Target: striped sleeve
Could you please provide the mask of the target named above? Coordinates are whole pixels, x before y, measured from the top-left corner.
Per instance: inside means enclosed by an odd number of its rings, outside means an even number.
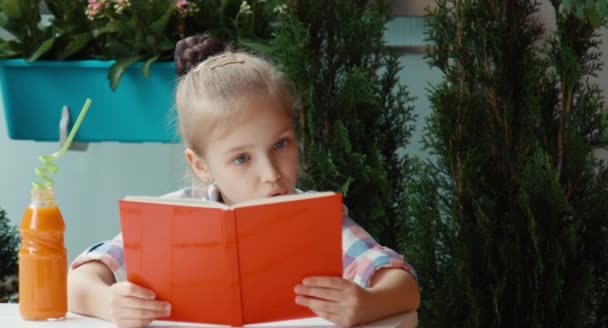
[[[343,248],[343,277],[356,283],[365,288],[370,286],[371,279],[376,271],[382,268],[397,268],[405,270],[409,273],[417,280],[417,276],[413,267],[407,263],[401,255],[390,249],[380,245],[361,227],[347,215],[345,215],[343,225],[343,236],[342,240]]]
[[[118,282],[126,281],[126,271],[124,259],[124,252],[123,247],[122,234],[120,234],[111,240],[98,243],[90,247],[77,256],[71,265],[71,271],[88,262],[95,261],[99,261],[106,265],[113,273],[116,280]]]

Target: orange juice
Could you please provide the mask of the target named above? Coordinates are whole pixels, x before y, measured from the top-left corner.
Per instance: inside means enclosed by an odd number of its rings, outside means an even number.
[[[34,188],[32,191],[31,204],[26,210],[20,226],[21,240],[21,246],[19,252],[19,307],[22,318],[26,320],[57,320],[65,318],[67,310],[67,254],[64,244],[64,237],[65,225],[61,214],[55,203],[54,194],[52,188]]]

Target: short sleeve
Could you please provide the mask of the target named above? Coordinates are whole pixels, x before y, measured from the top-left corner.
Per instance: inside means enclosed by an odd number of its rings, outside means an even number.
[[[360,226],[347,215],[345,215],[343,223],[343,263],[344,269],[343,274],[343,278],[353,281],[362,287],[369,287],[372,278],[376,271],[382,268],[396,268],[405,270],[409,273],[417,280],[417,276],[413,267],[406,262],[403,256],[391,249],[380,245]]]
[[[124,259],[124,251],[123,247],[122,234],[120,234],[111,240],[97,243],[98,244],[93,245],[78,255],[71,265],[71,271],[82,265],[91,261],[99,261],[106,265],[113,273],[116,280],[118,282],[126,281],[126,271]]]

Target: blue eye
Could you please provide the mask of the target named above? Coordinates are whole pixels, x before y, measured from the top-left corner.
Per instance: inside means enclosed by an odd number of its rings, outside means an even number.
[[[287,139],[281,139],[281,140],[274,144],[273,147],[275,149],[281,149],[286,147],[288,143]]]
[[[249,156],[244,154],[243,154],[236,157],[233,162],[240,165],[244,164],[249,160]]]

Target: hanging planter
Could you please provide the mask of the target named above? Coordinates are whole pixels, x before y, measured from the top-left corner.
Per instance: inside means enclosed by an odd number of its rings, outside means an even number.
[[[59,141],[59,124],[63,106],[68,106],[71,117],[76,118],[85,98],[93,99],[93,104],[75,137],[75,141],[84,142],[115,141],[120,142],[178,142],[172,120],[173,94],[176,80],[173,62],[158,62],[150,66],[150,77],[145,77],[141,70],[143,63],[132,64],[122,77],[120,85],[115,92],[108,87],[108,71],[113,61],[84,60],[80,61],[42,61],[28,62],[22,59],[0,60],[0,83],[5,116],[9,138],[21,140]]]

